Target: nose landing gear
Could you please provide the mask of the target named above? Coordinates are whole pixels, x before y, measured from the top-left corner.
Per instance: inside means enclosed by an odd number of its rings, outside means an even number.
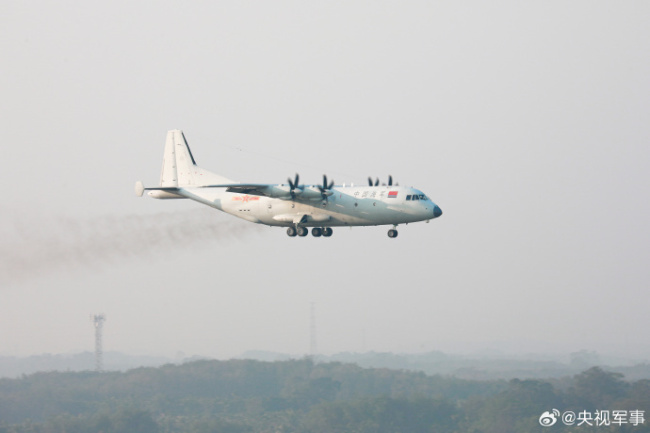
[[[391,238],[396,238],[398,236],[398,232],[395,228],[388,230],[388,237]]]

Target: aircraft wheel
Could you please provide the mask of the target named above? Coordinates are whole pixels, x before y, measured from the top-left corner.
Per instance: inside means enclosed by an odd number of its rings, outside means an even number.
[[[296,228],[294,227],[289,227],[287,230],[287,235],[291,237],[295,237],[297,233]]]
[[[308,229],[304,227],[299,227],[298,226],[297,231],[298,236],[303,237],[307,235],[308,233]]]
[[[398,231],[395,229],[390,229],[388,232],[388,237],[393,238],[397,237],[398,235]]]
[[[320,228],[313,228],[312,231],[312,235],[315,237],[320,237],[322,234],[322,229]]]
[[[323,227],[323,236],[328,237],[330,237],[333,233],[333,229],[329,227],[325,227],[324,229]]]

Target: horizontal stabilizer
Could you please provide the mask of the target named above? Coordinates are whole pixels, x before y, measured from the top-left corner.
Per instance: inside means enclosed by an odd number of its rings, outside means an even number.
[[[181,194],[182,189],[177,187],[163,187],[145,188],[141,181],[137,181],[135,185],[135,192],[138,197],[141,197],[145,191],[148,191],[148,195],[153,198],[162,199],[172,199],[187,198]]]

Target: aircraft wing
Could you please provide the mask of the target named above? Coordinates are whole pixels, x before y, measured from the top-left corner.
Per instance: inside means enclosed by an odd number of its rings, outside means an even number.
[[[315,186],[308,186],[302,185],[292,191],[290,186],[281,184],[225,184],[201,186],[200,188],[226,188],[227,193],[228,192],[258,196],[262,196],[287,200],[307,201],[310,200],[322,199],[324,194],[327,196],[333,195],[331,191],[327,191],[324,193]]]
[[[236,184],[226,184],[201,186],[201,188],[226,188],[227,192],[269,197],[282,198],[290,196],[288,188],[272,184],[245,184],[240,183]]]
[[[260,196],[266,196],[270,197],[274,185],[262,184],[237,184],[239,185],[231,186],[227,187],[226,191],[229,192]]]
[[[201,188],[226,188],[226,191],[236,193],[253,195],[262,196],[271,196],[270,192],[273,188],[273,185],[265,184],[242,184],[239,183],[235,184],[227,184],[211,185],[201,186]]]
[[[144,191],[158,191],[159,195],[183,196],[186,197],[187,190],[194,188],[225,188],[227,192],[252,195],[257,196],[262,196],[285,199],[290,199],[291,195],[288,186],[272,184],[245,184],[239,183],[223,184],[205,185],[192,187],[192,186],[183,188],[175,187],[162,187],[144,188],[141,182],[136,182],[136,195],[141,196]]]

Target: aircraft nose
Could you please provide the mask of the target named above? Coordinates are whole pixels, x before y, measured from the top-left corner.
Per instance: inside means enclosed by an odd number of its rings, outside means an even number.
[[[436,218],[441,216],[443,212],[442,211],[440,207],[436,205],[434,205],[433,212],[433,218]]]

